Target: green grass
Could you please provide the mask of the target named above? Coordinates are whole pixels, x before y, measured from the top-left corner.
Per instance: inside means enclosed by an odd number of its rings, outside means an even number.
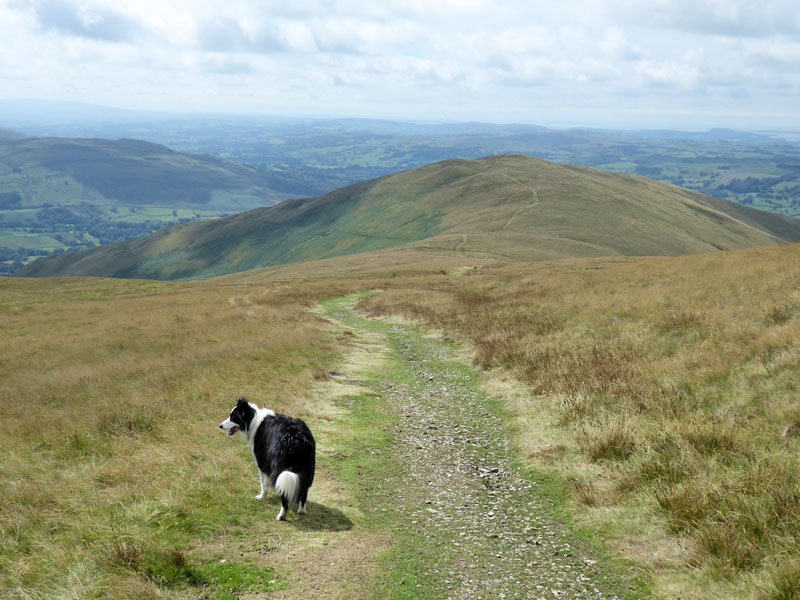
[[[412,493],[416,484],[410,480],[402,465],[394,456],[394,441],[391,432],[397,418],[383,397],[375,392],[348,396],[347,426],[336,443],[340,450],[334,464],[338,476],[358,490],[364,510],[369,512],[369,527],[392,538],[392,547],[379,558],[381,576],[373,588],[374,597],[398,600],[423,597],[432,599],[444,597],[445,590],[441,583],[424,577],[425,570],[437,563],[436,547],[430,537],[421,538],[421,532],[397,512],[398,501],[392,496],[397,492],[389,482],[405,482],[403,493]],[[325,301],[320,304],[326,312],[350,327],[384,336],[388,328],[379,322],[364,320],[350,312],[356,300],[374,295],[375,292],[363,291],[357,294]],[[381,361],[379,371],[359,373],[370,387],[379,387],[388,382],[399,384],[409,380],[405,365],[396,358]],[[436,543],[441,543],[440,538],[447,532],[438,532]]]
[[[383,551],[376,562],[367,551],[339,581],[357,582],[363,598],[369,589],[414,598],[424,540],[399,530],[397,516],[379,509],[391,506],[391,487],[380,488],[381,477],[402,477],[402,467],[363,451],[391,443],[391,422],[378,395],[360,387],[340,413],[324,413],[314,401],[315,373],[327,374],[357,337],[335,332],[305,310],[317,301],[368,288],[387,290],[350,297],[378,315],[401,315],[465,343],[489,381],[498,376],[524,468],[546,473],[571,523],[653,577],[652,596],[776,600],[797,597],[800,412],[797,407],[800,260],[797,245],[669,259],[604,259],[535,263],[474,262],[401,251],[258,272],[210,282],[182,283],[124,280],[0,280],[0,412],[0,481],[0,584],[10,598],[172,598],[206,594],[222,574],[215,565],[253,566],[291,594],[298,589],[294,570],[308,567],[278,562],[264,545],[302,544],[315,564],[330,565],[342,549]],[[240,394],[309,420],[321,437],[320,478],[311,493],[318,510],[282,529],[272,524],[277,505],[246,504],[258,489],[247,447],[215,435],[215,426]],[[327,572],[325,598],[336,598],[337,573]],[[404,381],[399,364],[387,364],[387,376]],[[356,492],[364,478],[372,482],[361,500]]]
[[[273,570],[256,564],[227,562],[201,565],[191,564],[185,555],[177,550],[147,554],[137,558],[130,548],[122,547],[120,551],[120,566],[139,571],[144,577],[153,581],[161,587],[179,589],[188,587],[203,591],[204,595],[215,600],[238,600],[241,594],[252,593],[269,593],[281,590],[285,587]]]
[[[82,202],[114,204],[124,207],[151,206],[194,209],[237,210],[272,203],[288,196],[272,189],[268,178],[251,169],[208,156],[187,154],[173,151],[161,145],[135,140],[72,139],[68,138],[25,138],[17,140],[0,140],[0,185],[5,193],[17,191],[22,195],[23,206],[40,206],[45,203],[56,205]],[[221,192],[212,197],[214,191]]]
[[[63,244],[49,235],[45,235],[20,231],[16,231],[0,230],[0,247],[5,247],[14,249],[21,248],[47,251],[51,251],[58,248],[67,248]]]
[[[70,245],[52,241],[52,236],[79,234],[78,246],[99,242],[88,232],[102,230],[98,235],[105,243],[146,235],[159,228],[176,223],[181,219],[206,219],[259,206],[271,205],[290,196],[286,192],[273,189],[272,179],[251,169],[207,156],[178,153],[156,144],[131,140],[116,140],[51,138],[25,138],[16,140],[0,139],[0,217],[5,227],[24,233],[46,233],[49,237],[31,237],[23,247],[12,237],[0,234],[0,247],[40,249],[43,254]],[[74,216],[36,218],[36,212],[53,207],[70,210]],[[114,225],[127,225],[120,233]],[[134,228],[134,224],[150,226]],[[9,201],[16,195],[17,202]]]

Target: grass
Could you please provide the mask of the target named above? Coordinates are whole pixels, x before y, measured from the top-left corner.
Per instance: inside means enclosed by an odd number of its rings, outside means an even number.
[[[402,411],[401,419],[409,416],[380,394],[364,393],[347,396],[350,420],[347,432],[352,461],[342,461],[353,470],[372,526],[391,535],[394,544],[382,556],[383,578],[375,581],[374,596],[382,598],[444,598],[453,595],[451,578],[457,580],[456,571],[492,563],[500,556],[491,539],[483,540],[479,547],[470,546],[468,553],[461,548],[465,543],[465,525],[452,523],[446,528],[419,526],[425,519],[418,509],[432,503],[431,483],[418,464],[409,467],[394,457],[404,452],[395,450],[391,431],[397,431],[397,410]],[[447,382],[448,390],[459,389],[461,399],[477,395],[481,397],[479,409],[461,406],[448,416],[461,434],[485,442],[466,446],[460,459],[473,464],[497,464],[497,448],[503,445],[510,417],[507,407],[496,398],[476,389],[480,382],[473,367],[463,361],[459,349],[450,341],[405,327],[395,327],[392,321],[368,320],[350,312],[357,300],[377,297],[373,290],[321,303],[328,313],[363,334],[384,338],[386,346],[379,368],[360,373],[369,388],[385,390],[407,389],[407,402],[412,404],[431,391],[419,378],[420,363],[427,373]],[[520,491],[502,500],[490,493],[483,498],[485,511],[504,513],[510,508],[502,502],[515,504],[547,500],[550,515],[562,518],[565,499],[562,482],[533,471],[528,466],[515,463],[515,468],[536,483],[536,493],[531,497]],[[645,583],[628,578],[623,589],[616,577],[618,566],[604,559],[594,585],[627,598],[646,596]],[[605,554],[595,542],[581,538],[577,545],[595,547],[594,558]],[[519,593],[529,593],[534,586],[523,577]],[[475,422],[476,409],[482,423]]]
[[[207,156],[179,153],[160,145],[131,139],[112,140],[56,138],[27,138],[0,141],[0,182],[6,192],[19,191],[23,206],[40,206],[45,203],[57,205],[65,201],[69,204],[83,201],[117,205],[126,207],[151,206],[193,209],[238,210],[277,201],[290,195],[272,189],[266,178],[254,170]]]
[[[800,248],[791,246],[667,259],[602,259],[510,264],[446,257],[405,250],[256,272],[209,282],[173,283],[127,280],[0,280],[0,449],[5,457],[0,464],[0,584],[9,598],[159,598],[224,592],[215,564],[253,565],[270,571],[289,598],[303,588],[294,575],[313,563],[291,563],[306,555],[318,565],[348,565],[318,569],[332,599],[338,586],[352,583],[351,597],[364,597],[374,581],[399,583],[418,557],[409,545],[401,562],[374,559],[393,556],[389,517],[366,511],[355,499],[360,474],[385,468],[381,457],[361,457],[359,444],[387,444],[380,431],[363,431],[363,423],[381,416],[372,396],[352,389],[354,417],[323,407],[312,391],[333,383],[325,376],[353,344],[353,336],[331,333],[328,325],[306,310],[318,301],[365,289],[386,290],[358,300],[364,310],[414,320],[446,337],[463,341],[511,417],[523,461],[568,486],[573,521],[652,578],[656,596],[767,600],[797,597],[800,410],[797,405],[800,347]],[[270,517],[276,506],[240,505],[258,490],[246,448],[219,437],[215,427],[239,395],[307,419],[326,441],[312,501],[319,503],[310,527],[275,528]],[[264,545],[299,544],[305,552],[284,562]],[[349,445],[351,432],[376,437]],[[372,358],[368,347],[359,360]]]
[[[93,246],[102,238],[103,243],[147,235],[156,229],[187,219],[191,220],[217,218],[221,215],[275,203],[292,195],[275,187],[271,179],[251,169],[207,156],[174,152],[161,145],[132,140],[115,140],[52,138],[28,138],[14,140],[0,139],[0,188],[6,196],[17,195],[17,202],[0,202],[0,221],[9,231],[0,231],[0,247],[37,250],[46,255],[56,249]],[[51,207],[67,210],[66,215],[37,217],[37,213]],[[25,240],[18,233],[30,233]]]
[[[421,574],[435,559],[418,534],[396,511],[399,502],[392,496],[398,492],[385,482],[405,481],[403,494],[413,493],[413,485],[392,452],[394,442],[391,433],[395,418],[385,399],[372,392],[350,394],[340,400],[348,405],[347,427],[340,431],[341,438],[339,445],[342,449],[337,457],[335,469],[340,478],[359,488],[360,501],[370,513],[369,526],[383,536],[392,536],[392,545],[377,558],[381,568],[380,574],[373,584],[372,597],[392,599],[417,598],[423,593],[430,598],[440,597],[441,591],[436,582],[423,580]],[[387,356],[384,347],[382,324],[366,321],[349,312],[356,300],[371,296],[375,292],[363,291],[356,294],[329,300],[320,304],[326,313],[344,321],[345,325],[368,331],[367,340],[372,339],[371,354],[379,349],[380,358],[360,362],[359,366],[353,365],[367,384],[378,385],[378,379],[397,383],[405,377],[402,363]]]
[[[683,584],[685,593],[705,587],[744,598],[759,597],[760,590],[781,588],[788,564],[800,560],[800,546],[794,533],[800,526],[800,462],[796,437],[800,346],[798,246],[735,253],[637,261],[592,261],[486,268],[463,277],[396,290],[363,300],[361,306],[375,315],[401,315],[468,342],[474,350],[474,362],[491,373],[509,373],[524,386],[515,399],[520,443],[532,463],[576,481],[576,513],[581,521],[619,543],[618,550],[654,573],[663,591]],[[666,568],[633,551],[643,515],[650,514],[646,536],[659,529],[665,549],[683,547],[676,560],[695,574],[681,583],[674,574],[675,560]]]
[[[303,309],[312,297],[237,286],[179,286],[137,281],[3,281],[0,308],[2,315],[0,400],[3,495],[0,499],[0,586],[7,598],[142,598],[183,597],[188,587],[218,598],[233,598],[240,592],[274,589],[288,573],[276,574],[266,565],[244,568],[238,559],[218,565],[206,546],[219,537],[258,528],[262,513],[253,506],[243,510],[242,499],[251,497],[255,479],[245,447],[219,436],[216,427],[240,394],[280,411],[303,416],[313,423],[305,397],[314,382],[311,373],[327,366],[337,352],[326,325]],[[274,584],[257,586],[249,579],[263,571]]]

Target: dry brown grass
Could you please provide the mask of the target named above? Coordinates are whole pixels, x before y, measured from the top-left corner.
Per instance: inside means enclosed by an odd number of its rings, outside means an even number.
[[[643,512],[652,512],[651,522],[677,539],[692,538],[693,550],[684,556],[685,571],[696,574],[675,588],[674,564],[661,572],[644,557],[629,555],[655,571],[665,595],[696,594],[698,581],[713,581],[709,590],[736,589],[740,597],[785,597],[775,592],[793,572],[786,564],[800,560],[800,460],[797,434],[800,370],[800,245],[766,249],[666,259],[604,259],[538,264],[492,265],[464,277],[416,285],[414,290],[395,289],[363,300],[361,306],[374,315],[403,315],[466,341],[474,350],[474,362],[484,368],[508,371],[527,387],[527,405],[516,399],[521,444],[533,461],[562,475],[576,472],[576,498],[584,507],[579,516],[601,531],[617,528],[610,536],[633,541],[641,527],[632,519],[627,523],[608,506],[628,507],[637,520]],[[570,452],[552,454],[544,450],[565,445]]]
[[[531,264],[505,264],[401,251],[242,274],[204,283],[181,284],[96,280],[0,281],[0,450],[1,583],[16,597],[163,597],[176,594],[140,574],[156,558],[170,564],[188,538],[220,535],[237,516],[223,507],[253,493],[252,472],[229,474],[230,465],[249,461],[242,447],[222,438],[214,428],[239,394],[326,427],[324,418],[306,402],[312,387],[323,385],[347,336],[334,337],[323,321],[306,310],[316,301],[365,289],[386,290],[361,302],[371,313],[412,319],[464,342],[487,375],[506,379],[495,390],[507,394],[523,457],[573,483],[576,518],[653,575],[656,589],[666,597],[795,598],[800,531],[800,402],[800,247],[795,246],[669,259],[599,259]]]
[[[177,559],[196,541],[239,523],[242,511],[231,510],[258,489],[243,445],[224,438],[216,428],[240,395],[273,409],[304,417],[315,424],[316,415],[309,409],[308,394],[318,372],[325,372],[339,350],[327,324],[307,311],[322,288],[276,290],[264,285],[168,284],[133,281],[89,280],[0,280],[0,354],[3,372],[0,376],[0,483],[0,585],[12,598],[157,597],[180,594],[153,574],[155,566],[189,572]]]

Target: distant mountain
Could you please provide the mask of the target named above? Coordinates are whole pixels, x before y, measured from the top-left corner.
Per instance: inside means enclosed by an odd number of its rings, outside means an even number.
[[[147,140],[181,151],[212,155],[269,173],[271,188],[294,198],[316,196],[351,184],[453,158],[475,159],[489,155],[522,154],[557,162],[577,164],[607,171],[640,175],[753,207],[800,218],[800,138],[797,132],[752,133],[717,128],[708,131],[624,130],[585,128],[554,129],[528,124],[397,122],[372,119],[323,118],[140,111],[73,103],[27,100],[0,100],[0,126],[40,136]]]
[[[162,145],[131,139],[107,140],[101,139],[45,138],[24,137],[10,138],[2,136],[3,130],[0,134],[0,187],[4,193],[20,193],[23,207],[81,202],[85,203],[141,207],[160,207],[234,211],[273,204],[287,198],[287,193],[274,190],[268,176],[246,167],[208,156],[174,151]]]
[[[23,138],[28,137],[27,135],[17,131],[9,129],[4,128],[0,128],[0,139],[4,139],[8,140],[13,139],[19,139]]]
[[[800,240],[800,220],[753,209],[638,176],[609,173],[583,167],[551,163],[534,158],[512,155],[473,160],[451,160],[343,188],[316,198],[288,201],[218,220],[167,227],[147,237],[85,251],[38,260],[17,273],[21,276],[103,276],[170,280],[213,276],[261,267],[366,252],[405,245],[422,250],[442,251],[466,256],[532,260],[621,255],[675,255],[778,244]]]
[[[27,130],[31,127],[38,127],[59,126],[72,123],[93,123],[97,124],[112,123],[124,121],[129,122],[145,119],[151,119],[165,113],[138,111],[85,103],[26,99],[0,99],[0,122],[5,126]]]

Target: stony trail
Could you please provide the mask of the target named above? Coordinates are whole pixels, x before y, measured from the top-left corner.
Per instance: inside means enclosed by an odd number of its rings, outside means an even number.
[[[396,597],[467,599],[607,599],[636,597],[613,568],[594,557],[556,520],[546,487],[523,474],[517,467],[501,405],[481,390],[477,375],[458,354],[454,345],[411,329],[353,315],[345,301],[328,310],[331,316],[357,334],[368,332],[384,337],[391,367],[368,373],[334,373],[341,378],[360,377],[391,413],[392,458],[401,468],[384,476],[376,486],[377,494],[368,512],[392,511],[397,529],[414,544],[420,559],[407,581],[416,583],[416,593]]]

